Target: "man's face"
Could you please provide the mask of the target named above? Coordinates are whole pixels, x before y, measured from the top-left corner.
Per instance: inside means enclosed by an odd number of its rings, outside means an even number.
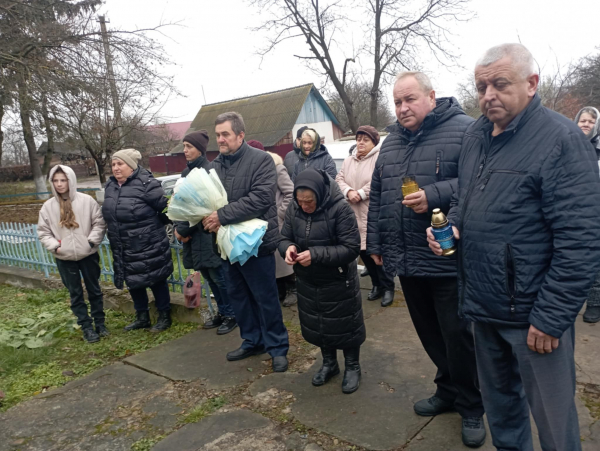
[[[215,131],[220,154],[229,155],[235,153],[241,146],[243,142],[245,134],[243,131],[238,136],[233,132],[230,121],[227,121],[223,123],[216,125]]]
[[[415,77],[410,76],[405,77],[405,78],[398,80],[394,86],[393,93],[396,117],[401,125],[412,132],[417,131],[421,125],[428,113],[432,111],[435,107],[435,90],[425,94]]]
[[[188,142],[184,142],[184,154],[187,161],[193,161],[200,157],[202,154],[197,148]]]
[[[296,194],[296,199],[298,204],[306,214],[312,214],[316,209],[317,205],[316,201],[316,197],[313,191],[309,190],[299,190]]]
[[[516,116],[525,109],[535,94],[537,89],[539,78],[538,74],[532,74],[525,78],[519,73],[519,69],[510,58],[505,57],[487,66],[477,66],[475,70],[475,81],[478,93],[480,110],[499,130],[504,130]]]
[[[587,113],[582,113],[577,124],[582,131],[589,137],[590,134],[594,128],[596,121],[591,114]]]

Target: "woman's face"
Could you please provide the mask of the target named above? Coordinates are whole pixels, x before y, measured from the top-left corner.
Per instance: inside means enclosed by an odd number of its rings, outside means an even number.
[[[316,195],[312,190],[307,189],[305,190],[301,190],[297,191],[296,196],[297,202],[304,212],[308,214],[312,214],[317,208]]]
[[[596,121],[597,120],[593,118],[593,116],[588,113],[582,113],[580,116],[578,123],[579,128],[587,135],[592,131],[595,125]]]
[[[359,133],[356,138],[357,144],[358,152],[362,154],[368,154],[375,146],[374,142],[373,142],[369,136],[363,133]]]
[[[303,138],[302,136],[302,150],[305,155],[308,155],[312,149],[314,144],[313,140],[309,137],[304,136]]]
[[[129,176],[133,173],[133,169],[129,166],[123,161],[117,158],[112,160],[112,169],[113,175],[119,183],[125,182]]]
[[[69,187],[68,180],[65,174],[63,173],[56,173],[53,177],[52,181],[53,183],[54,188],[58,194],[64,194],[68,192],[69,191]]]

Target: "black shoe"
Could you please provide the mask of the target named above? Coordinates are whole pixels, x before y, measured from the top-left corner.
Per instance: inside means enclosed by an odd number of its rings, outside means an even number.
[[[288,368],[288,360],[286,356],[277,356],[272,358],[272,368],[274,372],[286,372]]]
[[[414,412],[421,416],[433,416],[441,414],[447,412],[451,412],[455,410],[454,406],[454,402],[450,402],[442,399],[434,395],[430,398],[421,400],[414,404]]]
[[[150,317],[149,315],[149,311],[141,311],[136,313],[136,320],[130,324],[124,327],[124,331],[129,331],[139,329],[147,328],[151,327]]]
[[[210,329],[219,327],[223,324],[224,317],[222,317],[220,313],[217,313],[213,318],[206,321],[203,326],[203,329]]]
[[[337,360],[337,350],[333,349],[325,348],[321,348],[321,352],[323,356],[323,364],[317,373],[313,376],[312,381],[313,386],[321,386],[328,382],[331,378],[340,373],[339,366]]]
[[[257,355],[264,354],[265,352],[264,348],[254,349],[246,349],[241,347],[236,350],[227,353],[226,357],[228,361],[236,361],[245,359],[252,356]]]
[[[359,357],[360,347],[344,349],[345,367],[344,375],[342,385],[342,392],[345,394],[351,394],[358,390],[361,378],[361,370],[359,362]]]
[[[159,310],[157,323],[149,331],[153,333],[158,333],[166,330],[170,328],[172,324],[171,313],[170,310],[160,311]]]
[[[232,331],[238,326],[237,322],[235,318],[229,317],[223,317],[223,320],[217,331],[218,336],[219,335],[223,335],[228,333]]]
[[[381,306],[383,307],[387,307],[391,305],[393,303],[394,299],[394,294],[395,294],[393,290],[388,290],[384,292],[383,298],[381,302]]]
[[[588,305],[585,312],[583,316],[583,321],[587,323],[595,323],[599,321],[600,321],[600,306],[595,306],[591,307]]]
[[[369,272],[366,266],[365,266],[361,272],[360,275],[360,277],[365,277],[369,275]]]
[[[100,337],[92,327],[90,326],[91,327],[87,327],[82,330],[84,340],[88,342],[89,343],[94,343],[99,341]]]
[[[369,294],[367,300],[372,301],[376,300],[380,298],[384,295],[384,291],[382,287],[377,286],[373,286],[373,287]]]
[[[104,338],[110,336],[110,331],[106,328],[105,324],[97,324],[96,327],[96,332],[100,337]]]
[[[282,304],[285,307],[290,307],[297,304],[298,300],[297,299],[297,290],[295,286],[287,290],[287,294]]]
[[[486,431],[482,417],[464,417],[462,420],[462,438],[463,444],[469,447],[477,448],[481,446],[485,443],[486,435]]]

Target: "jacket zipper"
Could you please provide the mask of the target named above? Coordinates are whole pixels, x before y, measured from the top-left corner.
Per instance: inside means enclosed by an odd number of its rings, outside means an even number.
[[[498,170],[489,170],[488,173],[487,177],[484,179],[480,189],[482,191],[484,190],[491,177],[492,173],[500,173],[518,175],[522,174],[522,172],[511,170],[500,170],[496,169]]]
[[[505,270],[506,272],[506,285],[507,291],[510,297],[510,313],[515,315],[516,309],[516,304],[515,300],[516,292],[516,267],[512,250],[511,244],[507,244],[506,247]]]
[[[436,171],[435,171],[437,178],[438,181],[440,181],[440,162],[441,158],[439,154],[436,159]]]
[[[412,142],[409,141],[407,148],[412,150],[411,151],[408,157],[407,164],[407,171],[409,167],[411,159],[419,137],[424,133],[420,131]],[[402,242],[404,261],[404,266],[405,272],[408,265],[407,259],[406,244],[406,240],[404,231],[403,229],[402,238]],[[401,221],[402,227],[404,230],[404,213],[405,207],[401,205]]]

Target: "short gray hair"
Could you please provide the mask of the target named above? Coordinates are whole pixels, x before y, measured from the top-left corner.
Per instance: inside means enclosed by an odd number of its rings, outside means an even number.
[[[231,125],[232,130],[236,136],[241,134],[243,131],[245,134],[245,126],[244,121],[242,117],[239,113],[235,112],[226,112],[218,115],[215,121],[215,126],[229,121]]]
[[[407,77],[414,77],[417,81],[423,91],[428,95],[433,89],[432,84],[429,78],[425,73],[418,71],[405,71],[399,73],[396,78],[396,82],[403,79]]]
[[[579,116],[580,118],[581,116],[581,115],[585,113],[589,114],[596,120],[598,120],[598,113],[596,109],[592,107],[585,107],[580,111]]]
[[[482,57],[476,62],[476,67],[481,66],[486,67],[500,60],[505,57],[508,57],[518,68],[519,73],[524,79],[536,73],[534,66],[534,58],[528,49],[520,43],[506,43],[488,49]]]

